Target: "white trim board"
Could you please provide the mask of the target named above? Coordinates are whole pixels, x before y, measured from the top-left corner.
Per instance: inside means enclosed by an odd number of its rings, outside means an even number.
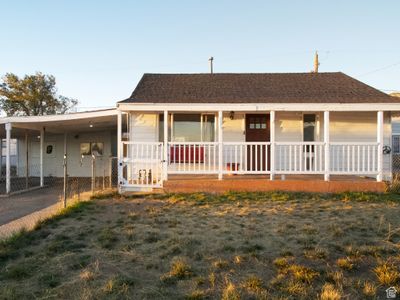
[[[255,112],[260,111],[269,111],[273,110],[278,111],[357,111],[400,111],[400,103],[264,103],[211,103],[117,103],[117,109],[123,111],[150,111],[154,112],[166,109],[170,112],[177,111],[196,111],[207,112],[223,110],[224,111],[251,111]]]
[[[77,113],[54,115],[34,116],[30,116],[8,117],[0,118],[0,124],[11,123],[29,123],[36,122],[34,123],[46,122],[69,121],[74,120],[78,120],[94,118],[98,117],[113,116],[118,114],[116,109],[111,109],[107,110],[94,111]]]

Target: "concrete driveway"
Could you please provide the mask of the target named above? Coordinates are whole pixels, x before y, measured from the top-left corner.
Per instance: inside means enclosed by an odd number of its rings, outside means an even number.
[[[40,189],[8,197],[0,198],[0,226],[22,217],[43,209],[52,205],[60,201],[61,190],[57,185],[52,187],[47,187]]]

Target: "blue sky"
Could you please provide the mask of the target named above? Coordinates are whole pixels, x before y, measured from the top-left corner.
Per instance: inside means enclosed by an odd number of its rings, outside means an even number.
[[[39,71],[56,76],[60,94],[78,99],[80,107],[96,107],[111,106],[130,95],[143,73],[158,72],[167,73],[208,72],[208,57],[214,56],[215,72],[309,72],[312,68],[314,51],[319,50],[321,64],[320,71],[342,71],[381,90],[400,90],[400,1],[370,1],[366,0],[342,1],[300,1],[295,0],[265,1],[220,1],[216,0],[146,1],[37,1],[0,0],[1,18],[0,75],[10,72],[22,75]]]

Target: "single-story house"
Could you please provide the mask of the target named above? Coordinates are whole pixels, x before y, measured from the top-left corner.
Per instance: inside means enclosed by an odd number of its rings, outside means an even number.
[[[373,188],[392,179],[392,148],[400,153],[399,145],[392,145],[392,124],[400,109],[400,98],[392,97],[340,72],[334,73],[181,74],[145,74],[129,98],[119,102],[114,109],[60,115],[0,118],[1,179],[8,194],[12,189],[10,177],[36,176],[43,187],[46,178],[63,177],[65,158],[68,163],[68,175],[72,177],[91,177],[90,158],[93,154],[111,169],[110,159],[115,158],[120,192],[149,190],[160,187],[169,190],[180,185],[189,190],[235,189],[241,186],[257,188],[303,190],[302,185],[320,185],[320,191],[332,191],[325,183],[344,182],[354,184],[349,189]]]
[[[117,103],[119,122],[127,116],[128,128],[127,139],[122,139],[122,124],[118,126],[119,185],[121,191],[134,191],[139,189],[163,187],[164,183],[177,178],[181,181],[201,175],[217,178],[222,181],[233,175],[266,175],[270,180],[283,179],[295,176],[313,175],[311,179],[329,181],[333,178],[373,178],[378,182],[391,180],[392,113],[400,111],[400,101],[341,72],[329,73],[203,74],[145,74],[129,98]],[[186,181],[189,186],[197,181]]]

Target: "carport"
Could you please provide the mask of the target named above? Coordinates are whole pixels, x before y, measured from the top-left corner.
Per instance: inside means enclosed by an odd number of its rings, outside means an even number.
[[[80,168],[85,162],[84,158],[92,156],[92,147],[97,147],[96,154],[103,159],[117,155],[117,113],[116,109],[101,110],[66,114],[62,115],[6,117],[0,119],[0,146],[1,150],[0,161],[1,170],[5,167],[5,172],[0,172],[0,194],[8,194],[31,189],[31,180],[35,181],[34,188],[43,187],[46,183],[46,178],[66,178],[66,175],[86,177],[90,176],[90,168]],[[13,178],[18,179],[14,182],[20,182],[18,187],[13,187]]]

